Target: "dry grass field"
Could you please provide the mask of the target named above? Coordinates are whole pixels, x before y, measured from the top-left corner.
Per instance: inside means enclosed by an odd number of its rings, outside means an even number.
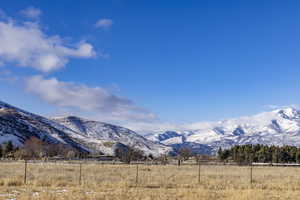
[[[27,183],[24,185],[24,163],[20,162],[15,162],[11,163],[0,163],[0,200],[26,200],[34,199],[41,200],[119,200],[128,199],[139,200],[143,199],[147,200],[162,199],[178,200],[219,199],[238,200],[249,199],[253,200],[258,199],[300,199],[300,168],[286,167],[253,167],[253,184],[250,183],[250,167],[228,166],[201,166],[201,170],[200,183],[198,183],[198,166],[194,165],[184,166],[139,165],[138,183],[136,183],[136,165],[107,165],[91,163],[86,164],[82,164],[82,176],[80,181],[80,164],[54,163],[28,163],[27,178]]]

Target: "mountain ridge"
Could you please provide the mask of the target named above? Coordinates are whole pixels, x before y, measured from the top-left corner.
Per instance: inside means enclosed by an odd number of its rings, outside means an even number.
[[[287,108],[278,109],[268,112],[261,113],[251,116],[224,120],[216,122],[200,123],[193,125],[193,128],[189,128],[178,130],[169,130],[163,133],[149,134],[146,135],[147,138],[164,144],[170,146],[184,146],[185,148],[187,142],[197,144],[201,144],[205,146],[210,154],[215,154],[219,148],[228,148],[234,145],[245,144],[255,144],[280,145],[291,145],[300,146],[300,111],[292,107],[285,107]],[[195,152],[204,152],[200,148],[199,150],[190,148]],[[173,132],[174,136],[170,137],[170,132]]]
[[[0,101],[0,144],[5,142],[12,141],[15,146],[22,146],[24,142],[32,137],[35,137],[47,143],[62,144],[72,147],[82,152],[88,152],[93,153],[97,152],[112,155],[114,154],[114,146],[128,145],[143,150],[147,154],[152,154],[156,156],[171,150],[171,148],[149,140],[131,130],[118,126],[106,123],[83,119],[78,117],[72,116],[63,119],[49,119],[39,115],[34,114],[10,105],[4,102]],[[67,120],[72,123],[73,126],[63,122]],[[77,119],[78,125],[75,127],[74,123]],[[117,137],[121,138],[119,141]],[[104,148],[105,144],[107,148]]]
[[[155,156],[172,152],[177,152],[182,148],[189,148],[193,153],[215,154],[220,147],[224,149],[236,145],[251,144],[280,145],[292,145],[300,147],[300,111],[292,107],[288,107],[267,112],[264,112],[251,116],[222,120],[223,121],[197,123],[184,127],[143,135],[126,128],[108,123],[91,120],[75,116],[60,117],[48,118],[28,112],[1,101],[0,102],[0,143],[11,141],[17,146],[21,146],[28,139],[33,136],[38,138],[48,143],[65,144],[82,151],[93,153],[98,152],[105,154],[113,155],[116,147],[121,145],[125,145],[135,147],[143,151],[147,154],[151,154]]]
[[[75,116],[69,116],[65,117],[56,117],[52,119],[66,127],[78,133],[83,137],[88,136],[87,140],[83,138],[78,138],[81,142],[88,143],[93,146],[97,145],[96,149],[103,152],[107,154],[113,154],[113,148],[109,148],[105,143],[114,143],[113,145],[120,143],[133,147],[138,148],[146,153],[150,153],[157,156],[171,150],[170,148],[153,141],[148,140],[144,137],[133,131],[129,129],[119,126],[93,120],[86,119]]]

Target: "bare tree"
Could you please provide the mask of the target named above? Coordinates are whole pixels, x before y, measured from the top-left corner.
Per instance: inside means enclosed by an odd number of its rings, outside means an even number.
[[[7,141],[9,142],[4,143],[3,148],[3,156],[7,158],[12,157],[13,153],[17,150],[16,149],[13,144],[12,141]]]
[[[162,156],[161,154],[159,158],[158,156],[158,160],[162,163],[160,164],[166,165],[168,162],[168,158],[166,154],[162,154]]]
[[[35,137],[32,137],[24,143],[24,147],[23,148],[25,155],[32,159],[38,159],[44,157],[46,154],[44,147],[44,142],[39,139]]]
[[[71,159],[75,157],[76,156],[76,152],[72,151],[74,150],[69,150],[66,155],[66,158]]]
[[[197,155],[194,155],[195,160],[197,164],[199,164],[201,160],[201,155],[199,154],[195,154]]]
[[[192,153],[190,149],[185,147],[184,147],[180,149],[179,152],[180,157],[184,160],[188,160],[192,155]]]
[[[60,144],[48,144],[39,139],[35,137],[31,137],[30,139],[25,142],[23,147],[17,150],[14,154],[15,157],[19,159],[39,159],[57,156],[59,155],[67,158],[71,158],[76,156],[77,154],[78,156],[78,151],[66,145]]]
[[[145,158],[144,153],[144,152],[134,147],[135,145],[130,146],[120,145],[115,149],[115,156],[121,160],[121,161],[126,163],[129,164],[134,160],[136,161],[141,160]]]

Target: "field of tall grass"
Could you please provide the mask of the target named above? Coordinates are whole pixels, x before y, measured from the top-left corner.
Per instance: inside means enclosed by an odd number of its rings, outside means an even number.
[[[26,184],[24,182],[24,162],[12,162],[10,163],[0,162],[0,199],[11,200],[27,200],[31,199],[44,200],[116,200],[131,199],[136,200],[147,199],[145,200],[158,199],[182,200],[189,199],[193,200],[204,199],[226,199],[230,200],[257,199],[300,199],[300,168],[292,167],[253,167],[252,172],[253,176],[251,184],[251,171],[249,166],[221,166],[201,165],[199,178],[199,169],[197,165],[184,165],[180,166],[170,165],[139,165],[137,174],[137,165],[114,165],[110,164],[84,163],[81,166],[81,177],[80,175],[80,163],[70,164],[61,162],[53,163],[28,163],[27,167]]]

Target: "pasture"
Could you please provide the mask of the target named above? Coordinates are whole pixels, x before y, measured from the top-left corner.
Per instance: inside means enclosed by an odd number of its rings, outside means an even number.
[[[55,162],[51,162],[27,163],[26,180],[25,179],[25,166],[24,162],[0,162],[0,200],[27,200],[31,199],[44,200],[112,200],[131,199],[135,200],[150,199],[166,199],[170,200],[179,199],[193,200],[204,199],[224,199],[228,200],[259,199],[300,199],[300,168],[296,167],[280,167],[258,166],[253,167],[251,173],[251,166],[201,165],[200,170],[198,165],[184,165],[180,166],[172,165],[158,165],[134,164],[130,165],[120,164],[102,164],[94,162],[79,163]]]

